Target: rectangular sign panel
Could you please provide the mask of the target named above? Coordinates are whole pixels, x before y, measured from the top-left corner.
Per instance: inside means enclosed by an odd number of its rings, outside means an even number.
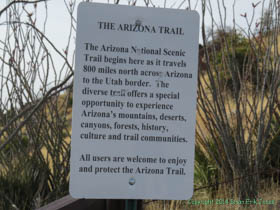
[[[199,23],[199,15],[193,11],[123,6],[117,5],[89,3],[84,2],[80,4],[78,9],[76,51],[76,64],[74,80],[74,96],[72,126],[70,192],[73,197],[78,198],[146,199],[161,199],[184,200],[190,198],[193,192],[195,124],[197,80]]]

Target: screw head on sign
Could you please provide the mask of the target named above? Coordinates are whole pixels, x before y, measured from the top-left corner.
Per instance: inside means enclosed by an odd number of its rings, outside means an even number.
[[[135,178],[131,177],[129,180],[129,184],[132,185],[134,185],[136,182]]]
[[[141,20],[137,19],[135,22],[136,27],[137,26],[140,26],[142,24]]]

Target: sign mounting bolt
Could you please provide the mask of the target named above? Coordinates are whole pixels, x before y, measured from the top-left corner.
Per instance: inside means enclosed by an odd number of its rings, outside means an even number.
[[[132,185],[134,185],[136,182],[135,178],[133,177],[132,176],[129,180],[129,184]]]
[[[141,26],[142,25],[142,21],[138,19],[135,21],[135,25],[137,26]]]

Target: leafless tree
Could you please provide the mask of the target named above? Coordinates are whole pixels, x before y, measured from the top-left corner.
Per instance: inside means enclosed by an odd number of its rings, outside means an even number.
[[[229,196],[236,196],[241,199],[252,198],[256,198],[258,194],[258,190],[260,174],[265,166],[264,158],[271,141],[270,131],[278,100],[279,84],[279,61],[278,44],[279,26],[278,21],[274,21],[274,30],[264,36],[263,34],[264,26],[257,22],[253,21],[255,17],[248,17],[246,13],[241,15],[247,21],[248,29],[240,28],[236,22],[235,10],[236,0],[232,6],[233,14],[234,14],[232,23],[233,33],[227,33],[227,8],[223,0],[217,1],[219,12],[219,18],[215,20],[211,2],[206,0],[202,0],[202,24],[203,48],[206,67],[203,72],[200,68],[198,92],[198,113],[197,138],[199,143],[210,157],[215,160],[216,164],[220,170],[222,178],[227,181],[236,180],[229,183],[234,184],[234,191],[229,192]],[[246,39],[248,43],[248,47],[241,66],[237,61],[237,57],[238,47],[234,41],[236,35],[235,31],[239,31]],[[276,1],[272,0],[269,3],[269,10],[272,14],[266,18],[274,18],[278,19],[278,15],[279,8]],[[206,32],[205,18],[208,14],[211,18],[212,24],[210,28],[210,42]],[[232,83],[232,93],[229,89],[225,80],[224,74],[229,75]],[[259,3],[251,5],[253,12],[257,6],[265,6]],[[220,45],[218,50],[214,43],[215,37]],[[217,29],[219,30],[219,36],[215,36]],[[255,32],[255,27],[258,27],[258,33]],[[247,176],[252,173],[254,176]],[[236,178],[245,177],[237,180],[236,179]],[[215,147],[210,146],[214,143]]]
[[[0,190],[0,208],[9,209],[11,205],[25,209],[34,208],[67,194],[68,190],[69,162],[69,151],[70,125],[69,112],[71,112],[71,91],[65,91],[70,88],[73,75],[73,60],[67,51],[70,46],[74,27],[73,13],[75,1],[65,1],[70,17],[69,33],[68,44],[64,50],[59,50],[45,34],[48,17],[47,1],[43,0],[35,1],[8,1],[5,7],[1,8],[0,13],[1,24],[0,29],[1,33],[0,50],[0,164],[1,185]],[[46,13],[43,24],[38,24],[39,13]],[[56,58],[63,61],[61,66],[56,64]],[[28,196],[24,196],[21,188],[25,189]]]

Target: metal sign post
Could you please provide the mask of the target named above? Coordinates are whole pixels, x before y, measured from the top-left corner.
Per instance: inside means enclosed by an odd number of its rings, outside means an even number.
[[[125,200],[125,210],[137,210],[137,200]]]

